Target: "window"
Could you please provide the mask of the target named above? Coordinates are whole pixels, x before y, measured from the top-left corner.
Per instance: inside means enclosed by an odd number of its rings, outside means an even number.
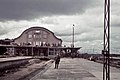
[[[43,44],[44,46],[46,42],[43,42]]]
[[[39,38],[39,35],[36,35],[36,38]]]
[[[41,41],[39,43],[41,46]]]
[[[35,33],[40,33],[40,31],[36,30]]]
[[[32,38],[32,34],[31,36],[29,33],[28,38]]]
[[[36,42],[36,45],[39,45],[39,42]]]
[[[36,35],[34,35],[34,38],[36,38]]]
[[[41,35],[39,34],[34,34],[34,38],[41,39]]]
[[[54,55],[54,53],[55,52],[51,51],[50,50],[49,55]]]

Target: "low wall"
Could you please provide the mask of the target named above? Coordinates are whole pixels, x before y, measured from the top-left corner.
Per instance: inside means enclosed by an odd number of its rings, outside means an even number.
[[[27,59],[23,58],[25,59],[20,59],[14,60],[4,61],[0,62],[0,71],[5,71],[3,70],[14,68],[27,64],[30,59],[33,59],[31,58],[25,58]]]

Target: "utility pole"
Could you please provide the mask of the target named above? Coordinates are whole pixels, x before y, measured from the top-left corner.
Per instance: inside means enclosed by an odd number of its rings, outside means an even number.
[[[110,64],[109,66],[110,60],[110,0],[105,0],[104,9],[104,46],[103,44],[104,49],[102,51],[103,56],[104,54],[103,67],[103,80],[110,80]]]
[[[72,47],[74,48],[74,27],[75,25],[73,23],[73,37],[72,44],[73,46]]]

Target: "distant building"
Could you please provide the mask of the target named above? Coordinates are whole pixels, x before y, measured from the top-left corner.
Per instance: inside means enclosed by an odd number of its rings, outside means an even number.
[[[21,55],[25,56],[23,55],[28,56],[43,56],[54,57],[54,55],[59,54],[64,54],[65,56],[69,56],[77,53],[77,52],[81,47],[74,48],[68,47],[63,47],[62,44],[62,40],[56,37],[53,32],[45,28],[41,27],[32,27],[28,29],[27,29],[18,37],[14,39],[11,40],[13,41],[6,39],[8,40],[1,41],[1,43],[3,43],[7,41],[8,43],[9,41],[9,45],[7,42],[8,45],[4,44],[1,44],[0,46],[3,46],[7,48],[7,53],[9,53],[11,55],[18,55],[23,56]]]
[[[58,38],[54,35],[54,33],[47,29],[42,27],[32,27],[26,30],[18,37],[14,39],[14,42],[18,44],[19,45],[26,45],[29,44],[27,45],[38,46],[61,46],[62,44],[62,40]]]
[[[1,39],[0,42],[1,45],[9,45],[14,41],[12,40],[7,38],[5,39]]]

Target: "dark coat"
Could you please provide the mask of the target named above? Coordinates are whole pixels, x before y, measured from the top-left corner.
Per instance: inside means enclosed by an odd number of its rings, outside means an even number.
[[[60,60],[60,56],[59,55],[55,57],[55,63],[58,64],[59,64]]]

